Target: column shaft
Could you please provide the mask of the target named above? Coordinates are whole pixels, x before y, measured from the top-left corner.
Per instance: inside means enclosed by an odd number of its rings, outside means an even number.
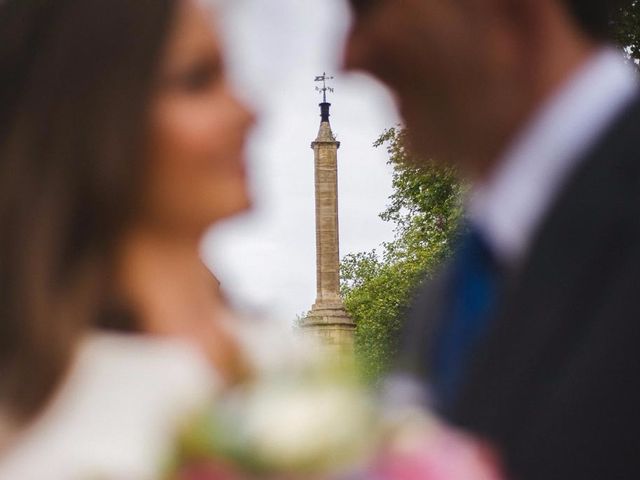
[[[316,212],[316,244],[317,266],[317,304],[331,304],[340,303],[339,288],[339,236],[338,213],[337,156],[338,142],[314,142],[315,160],[315,190]]]

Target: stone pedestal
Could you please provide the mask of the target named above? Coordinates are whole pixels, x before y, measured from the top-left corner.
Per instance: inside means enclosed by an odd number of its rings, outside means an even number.
[[[355,325],[349,316],[341,303],[339,304],[318,306],[316,303],[307,317],[303,320],[302,329],[310,336],[314,338],[332,354],[341,356],[353,354],[354,348],[354,335]]]

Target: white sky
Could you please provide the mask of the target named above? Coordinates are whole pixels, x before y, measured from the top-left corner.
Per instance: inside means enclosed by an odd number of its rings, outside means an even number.
[[[313,153],[310,147],[319,127],[319,94],[314,91],[314,77],[324,71],[337,77],[332,83],[336,93],[331,95],[333,131],[342,143],[339,153],[339,200],[341,255],[369,250],[392,238],[391,226],[380,220],[377,215],[386,207],[391,190],[391,172],[384,149],[376,149],[371,145],[384,129],[399,122],[391,97],[377,82],[362,75],[341,75],[339,69],[342,45],[349,21],[349,12],[343,0],[232,0],[223,23],[229,49],[229,66],[241,92],[258,111],[259,122],[249,145],[249,159],[255,206],[251,213],[217,227],[206,237],[203,247],[204,258],[220,279],[226,292],[240,309],[289,322],[309,308],[315,299],[315,239]]]

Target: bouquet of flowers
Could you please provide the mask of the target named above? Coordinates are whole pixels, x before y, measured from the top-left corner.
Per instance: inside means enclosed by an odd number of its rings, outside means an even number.
[[[354,371],[343,364],[329,368],[321,362],[302,362],[288,368],[257,377],[242,385],[222,393],[209,408],[192,419],[179,438],[168,478],[172,480],[242,480],[255,478],[381,480],[504,480],[498,456],[489,445],[443,424],[419,403],[400,399],[384,402],[374,396],[357,380]],[[393,386],[395,392],[402,391],[402,386]]]
[[[303,478],[336,476],[361,464],[370,457],[376,440],[379,436],[372,397],[350,369],[323,366],[319,363],[302,362],[294,367],[266,374],[221,393],[210,408],[193,418],[180,436],[168,478],[180,480],[229,480],[252,478]]]

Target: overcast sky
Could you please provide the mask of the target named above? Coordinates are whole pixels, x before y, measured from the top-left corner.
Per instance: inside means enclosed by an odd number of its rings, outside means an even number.
[[[225,31],[231,72],[241,92],[258,111],[259,123],[249,143],[249,161],[255,206],[252,212],[215,228],[203,243],[203,254],[206,261],[216,273],[235,304],[245,310],[285,321],[291,321],[309,308],[315,299],[315,240],[313,151],[309,147],[319,128],[319,94],[314,91],[314,77],[325,71],[335,76],[331,122],[333,130],[342,144],[338,154],[341,255],[369,250],[392,238],[391,226],[380,220],[377,215],[386,207],[391,189],[391,172],[384,149],[376,149],[371,145],[384,129],[399,122],[392,99],[382,86],[364,75],[342,75],[339,68],[342,45],[350,19],[344,0],[234,0],[224,15],[223,27]]]

